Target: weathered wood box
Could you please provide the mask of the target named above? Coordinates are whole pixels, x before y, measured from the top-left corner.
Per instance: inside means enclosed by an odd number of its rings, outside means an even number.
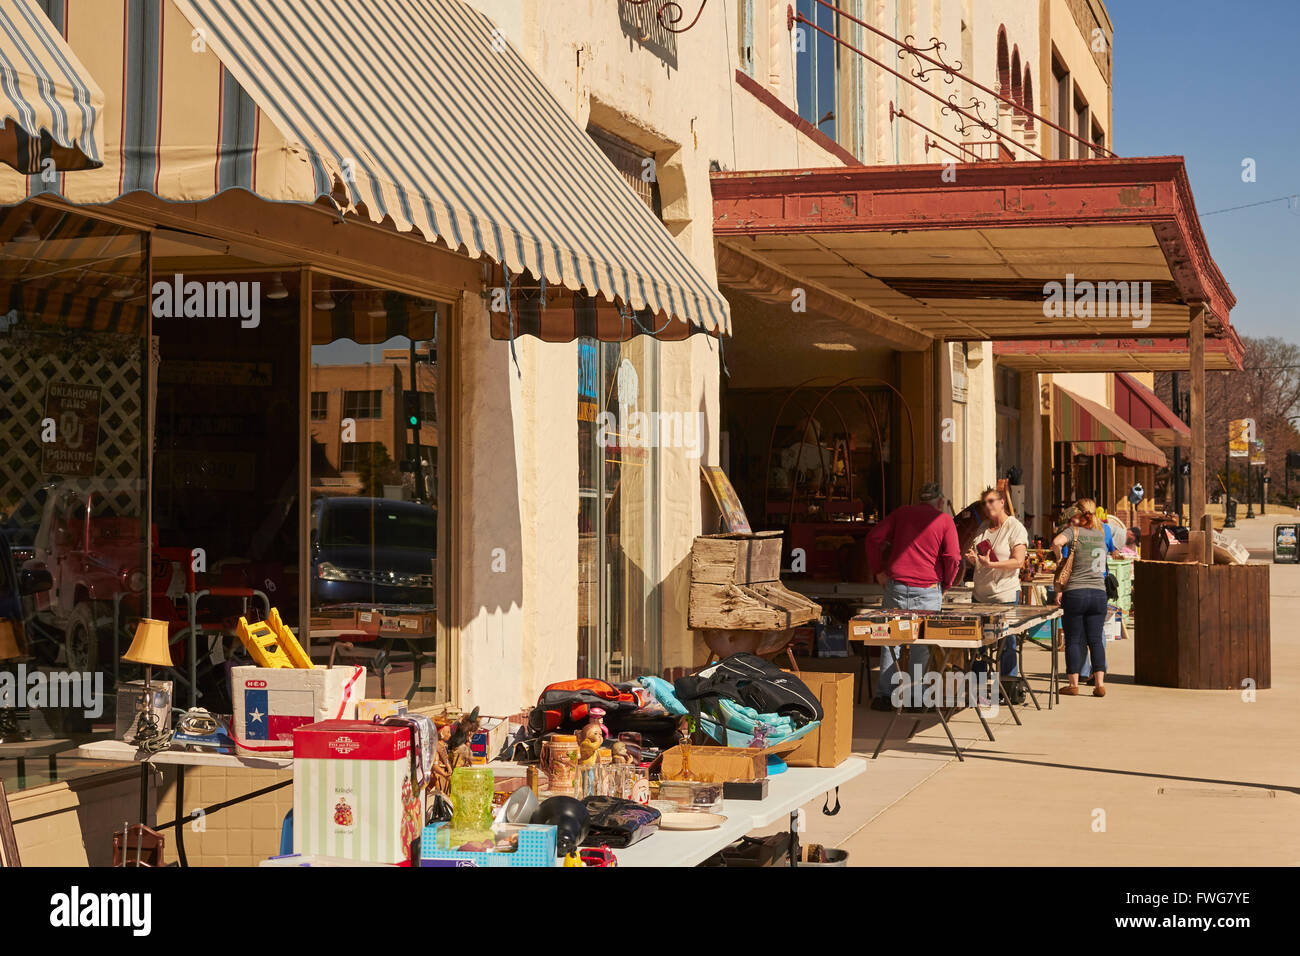
[[[820,605],[784,587],[779,580],[782,545],[781,531],[749,534],[734,533],[698,536],[693,543],[688,627],[699,630],[753,630],[784,631],[819,618],[821,614]]]
[[[1271,686],[1270,615],[1270,566],[1265,564],[1207,566],[1203,564],[1148,561],[1136,563],[1133,596],[1135,683],[1192,689],[1266,689]]]

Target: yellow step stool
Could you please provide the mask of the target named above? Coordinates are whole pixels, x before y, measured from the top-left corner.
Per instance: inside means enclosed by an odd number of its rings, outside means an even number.
[[[278,609],[272,608],[266,621],[250,623],[243,616],[238,619],[237,635],[255,663],[260,667],[309,669],[314,666],[290,629],[283,624]]]

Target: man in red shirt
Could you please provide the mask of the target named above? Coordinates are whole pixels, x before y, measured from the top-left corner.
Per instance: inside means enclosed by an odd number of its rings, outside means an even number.
[[[943,592],[954,583],[962,562],[954,519],[944,510],[945,499],[938,483],[931,482],[921,486],[920,504],[901,506],[884,518],[866,538],[866,556],[876,580],[885,589],[883,607],[922,611],[940,611]],[[896,650],[882,648],[880,676],[871,708],[878,710],[892,710],[897,703],[890,698],[898,682],[902,688],[895,659]],[[929,657],[929,647],[912,645],[910,652],[912,686],[916,689],[917,697],[912,703],[919,707],[920,681]]]

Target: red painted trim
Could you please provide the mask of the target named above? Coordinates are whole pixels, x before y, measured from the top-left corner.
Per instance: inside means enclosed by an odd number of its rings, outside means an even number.
[[[767,88],[741,70],[736,69],[736,81],[739,86],[751,94],[780,118],[794,127],[816,144],[850,166],[863,166],[853,154],[791,109]]]
[[[1019,227],[1134,224],[1150,226],[1157,236],[1183,300],[1204,302],[1218,324],[1226,327],[1235,299],[1209,251],[1196,211],[1183,159],[1177,156],[1128,159],[972,163],[961,165],[956,182],[943,181],[944,165],[923,165],[713,173],[711,178],[714,201],[714,233],[716,237],[774,235],[796,233],[836,233]]]
[[[1136,339],[1094,338],[1050,339],[1013,339],[994,341],[993,356],[1036,355],[1049,352],[1076,355],[1099,353],[1109,355],[1152,355],[1183,354],[1187,352],[1187,339],[1174,337],[1156,337]],[[1236,330],[1229,326],[1220,337],[1205,339],[1206,352],[1227,354],[1240,371],[1244,358],[1244,347]]]

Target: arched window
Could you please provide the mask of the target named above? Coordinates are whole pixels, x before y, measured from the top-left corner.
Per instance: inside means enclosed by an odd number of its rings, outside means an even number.
[[[1032,130],[1034,126],[1034,120],[1031,114],[1035,109],[1031,66],[1027,63],[1024,68],[1022,91],[1023,102],[1026,112],[1026,129]]]
[[[1011,99],[1016,105],[1015,116],[1022,116],[1024,111],[1018,107],[1023,107],[1022,88],[1022,71],[1021,60],[1018,45],[1012,49],[1010,71]]]
[[[1005,26],[999,26],[997,40],[997,62],[999,93],[1002,97],[1009,97],[1011,92],[1011,82],[1010,61],[1007,34]]]

